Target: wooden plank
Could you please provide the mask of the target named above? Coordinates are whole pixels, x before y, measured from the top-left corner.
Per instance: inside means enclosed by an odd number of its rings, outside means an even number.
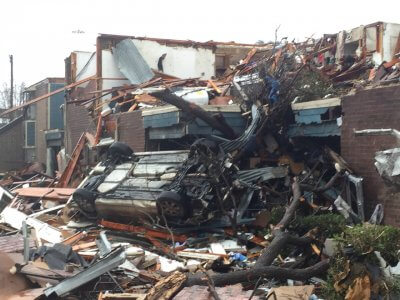
[[[221,94],[221,90],[212,80],[208,80],[208,82],[213,89],[219,94]]]
[[[72,248],[73,251],[77,251],[90,248],[96,246],[96,242],[94,240],[93,242],[89,242],[80,244],[74,245]]]
[[[219,258],[220,257],[227,257],[227,255],[216,254],[206,253],[195,252],[183,251],[177,251],[176,254],[181,257],[197,259],[204,260],[215,260]]]
[[[56,188],[36,187],[30,187],[26,188],[20,188],[13,191],[15,193],[23,197],[41,198],[45,199],[64,200],[68,200],[68,198],[72,195],[75,190],[76,189],[70,188]]]
[[[27,102],[19,106],[14,107],[7,110],[1,113],[0,112],[0,117],[6,114],[10,113],[19,109],[30,105],[38,102],[45,99],[49,98],[49,97],[64,91],[68,89],[72,88],[96,78],[96,76],[92,76],[87,78],[71,84],[46,94],[38,97]]]
[[[102,117],[101,113],[99,113],[97,125],[95,137],[94,145],[97,145],[99,142],[101,137],[102,129]]]
[[[85,133],[82,133],[81,137],[79,139],[71,156],[71,158],[68,162],[67,166],[64,171],[59,181],[56,186],[56,187],[60,187],[64,188],[67,187],[70,180],[74,171],[80,155],[85,144],[86,138]]]

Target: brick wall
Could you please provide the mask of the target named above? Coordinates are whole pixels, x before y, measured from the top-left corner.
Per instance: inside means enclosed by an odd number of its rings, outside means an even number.
[[[145,151],[145,130],[143,126],[143,119],[140,110],[136,111],[118,114],[112,116],[115,120],[117,125],[116,126],[118,140],[127,144],[136,152]]]
[[[65,124],[64,142],[67,154],[71,155],[72,152],[82,133],[86,131],[94,135],[96,131],[96,126],[95,122],[91,117],[87,109],[83,106],[72,104],[66,105]]]
[[[0,172],[5,172],[11,170],[15,170],[19,169],[24,166],[24,156],[23,143],[24,145],[23,127],[24,123],[22,118],[19,118],[6,126],[6,127],[0,129]]]
[[[126,143],[136,152],[145,151],[145,131],[143,127],[143,122],[141,114],[141,111],[133,111],[135,112],[130,112],[110,115],[106,117],[108,121],[112,120],[116,124],[109,127],[114,127],[117,132],[116,136],[112,133],[110,137],[116,137],[119,141]],[[65,145],[68,154],[71,154],[82,132],[86,131],[94,135],[96,131],[96,120],[94,120],[89,116],[88,111],[85,107],[72,104],[67,105],[66,119]]]
[[[342,101],[343,121],[341,139],[341,153],[344,158],[358,175],[364,177],[364,193],[366,201],[366,217],[369,217],[378,202],[384,204],[385,214],[384,223],[393,225],[400,226],[400,192],[386,186],[376,170],[374,164],[374,160],[375,152],[395,147],[400,147],[400,143],[397,143],[395,138],[391,136],[360,136],[356,137],[353,132],[355,130],[370,129],[391,128],[400,130],[400,85],[383,87],[371,89],[367,89],[357,92],[356,94],[343,97]]]

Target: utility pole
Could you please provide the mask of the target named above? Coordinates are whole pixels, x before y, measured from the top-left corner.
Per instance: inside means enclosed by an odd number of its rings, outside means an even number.
[[[11,68],[10,86],[10,98],[9,103],[10,101],[10,107],[8,108],[12,108],[13,106],[14,88],[13,71],[13,55],[9,55],[10,62]]]

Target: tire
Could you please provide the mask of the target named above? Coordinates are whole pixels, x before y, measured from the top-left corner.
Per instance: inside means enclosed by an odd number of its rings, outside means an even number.
[[[161,216],[163,215],[168,218],[183,218],[187,217],[189,213],[189,209],[188,202],[179,194],[175,192],[171,191],[163,191],[157,199],[157,207],[158,211]]]
[[[96,212],[95,205],[95,200],[97,196],[97,194],[89,190],[84,189],[82,188],[78,188],[73,194],[73,199],[76,203],[80,209],[87,213],[94,213]]]
[[[113,157],[128,157],[132,155],[133,154],[133,150],[126,144],[121,142],[113,142],[115,143],[111,144],[108,150],[109,155]]]

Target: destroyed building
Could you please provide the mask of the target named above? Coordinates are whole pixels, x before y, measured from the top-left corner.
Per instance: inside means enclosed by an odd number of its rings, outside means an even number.
[[[185,41],[100,34],[97,39],[95,53],[75,51],[65,60],[65,86],[29,97],[23,105],[2,112],[0,116],[21,111],[25,112],[0,129],[0,138],[17,131],[35,146],[25,150],[24,159],[37,156],[36,161],[47,164],[47,174],[34,168],[5,173],[1,181],[0,198],[1,225],[0,251],[17,252],[11,273],[18,278],[28,279],[35,285],[22,290],[33,299],[73,297],[80,299],[181,299],[193,296],[218,299],[263,298],[274,295],[276,299],[397,299],[400,293],[399,269],[400,229],[388,225],[399,226],[399,186],[400,24],[376,23],[297,43],[284,40],[266,44],[249,44]],[[35,129],[23,134],[23,124],[36,123]],[[34,93],[41,85],[35,85],[26,91]],[[38,123],[46,124],[38,133]]]

